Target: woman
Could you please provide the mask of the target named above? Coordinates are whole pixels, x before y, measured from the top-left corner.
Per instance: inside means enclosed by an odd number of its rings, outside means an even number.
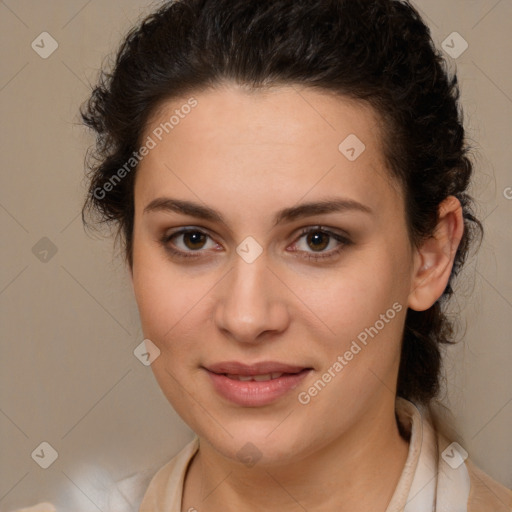
[[[148,360],[167,400],[198,436],[154,475],[140,505],[140,512],[260,510],[273,511],[510,511],[512,492],[475,467],[461,446],[444,437],[429,409],[438,392],[442,345],[452,342],[451,325],[444,311],[456,275],[482,225],[473,215],[467,190],[472,173],[459,107],[457,79],[446,72],[445,65],[417,11],[407,2],[392,0],[258,0],[183,0],[167,3],[131,31],[120,49],[112,74],[104,74],[82,113],[85,123],[97,132],[96,158],[91,165],[89,196],[83,210],[118,226],[139,309]]]

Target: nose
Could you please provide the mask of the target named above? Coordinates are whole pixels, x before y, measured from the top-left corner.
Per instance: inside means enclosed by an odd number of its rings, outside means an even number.
[[[282,333],[287,327],[289,323],[289,314],[286,301],[286,287],[269,266],[264,253],[251,263],[246,262],[243,258],[236,256],[233,267],[223,281],[222,285],[217,291],[217,305],[215,309],[215,322],[217,326],[224,334],[241,343],[250,344],[258,344]]]

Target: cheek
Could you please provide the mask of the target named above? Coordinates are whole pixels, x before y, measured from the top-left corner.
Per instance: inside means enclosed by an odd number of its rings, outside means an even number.
[[[145,337],[150,339],[162,350],[162,341],[167,338],[167,333],[171,334],[173,328],[185,314],[186,302],[183,298],[185,288],[176,274],[171,272],[171,266],[164,263],[162,257],[157,255],[150,246],[135,243],[133,269],[133,284],[134,292],[139,311],[141,323]]]
[[[401,265],[392,258],[386,258],[381,250],[375,257],[355,258],[353,264],[335,271],[335,275],[331,274],[319,283],[312,284],[305,282],[298,295],[307,298],[306,302],[310,306],[335,334],[344,338],[356,335],[356,330],[366,327],[369,322],[373,323],[397,301],[403,300],[406,281],[404,273],[400,270]]]
[[[389,252],[388,257],[383,249],[372,256],[368,253],[349,269],[340,272],[336,279],[326,279],[322,287],[310,296],[314,304],[311,309],[319,312],[319,316],[329,328],[329,336],[324,337],[312,332],[322,356],[322,367],[318,377],[329,384],[311,400],[311,413],[316,410],[321,417],[329,409],[334,424],[339,424],[349,421],[344,414],[348,408],[358,415],[362,404],[385,389],[393,389],[400,355],[400,344],[406,310],[403,264]],[[308,388],[299,391],[316,393],[316,389]]]
[[[179,266],[167,261],[159,252],[148,248],[147,250],[134,255],[133,286],[144,336],[152,341],[166,357],[168,364],[172,365],[177,361],[186,361],[190,359],[190,354],[198,351],[192,350],[192,345],[202,342],[199,333],[213,313],[205,310],[211,302],[208,296],[219,277],[211,272],[200,273],[187,271]]]
[[[397,363],[400,352],[400,344],[406,311],[408,284],[408,271],[406,250],[402,251],[399,244],[386,246],[383,242],[364,252],[364,258],[360,255],[344,268],[340,268],[335,277],[327,278],[318,286],[309,288],[309,306],[329,329],[321,327],[326,336],[310,333],[323,347],[325,370],[332,366],[339,356],[346,356],[343,366],[343,378],[337,380],[331,390],[343,388],[359,395],[365,382],[378,384],[375,375],[384,381]],[[327,396],[336,399],[336,393]],[[302,295],[308,296],[305,288]]]
[[[187,287],[183,286],[179,279],[170,279],[155,270],[141,270],[134,281],[134,291],[140,315],[144,335],[153,340],[162,351],[172,338],[175,331],[179,329],[192,305],[199,300],[198,294],[187,292]]]
[[[160,354],[151,365],[152,371],[160,387],[168,400],[184,419],[189,417],[191,404],[190,400],[183,391],[190,376],[190,371],[195,368],[195,359],[190,355],[199,353],[192,345],[197,342],[197,332],[195,338],[192,326],[198,323],[193,321],[201,305],[199,301],[204,294],[190,286],[190,281],[175,271],[170,273],[170,266],[152,260],[146,252],[145,259],[134,260],[134,275],[133,284],[144,337],[151,340],[160,350]]]

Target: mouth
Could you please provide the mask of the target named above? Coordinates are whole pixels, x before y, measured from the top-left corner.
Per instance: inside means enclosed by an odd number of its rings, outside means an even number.
[[[204,366],[208,371],[219,374],[247,377],[265,376],[269,375],[272,378],[278,378],[272,376],[279,374],[295,374],[306,369],[312,369],[312,368],[299,365],[294,365],[272,361],[266,361],[249,364],[242,363],[237,361],[227,361]]]
[[[237,362],[225,362],[203,367],[207,372],[216,392],[230,401],[242,406],[253,407],[267,405],[282,397],[298,385],[314,368],[274,362],[265,362],[248,365]]]
[[[251,375],[229,374],[221,374],[232,380],[247,381],[252,381],[261,382],[278,379],[284,375],[294,375],[293,373],[277,372],[263,374],[255,375]]]

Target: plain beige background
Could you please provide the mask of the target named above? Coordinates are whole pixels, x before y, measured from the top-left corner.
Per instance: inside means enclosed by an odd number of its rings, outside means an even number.
[[[0,2],[1,65],[0,76],[2,185],[0,191],[1,254],[0,301],[2,323],[0,413],[1,456],[0,479],[0,511],[6,511],[45,500],[67,506],[61,510],[106,512],[109,506],[102,489],[115,482],[148,469],[148,474],[167,462],[193,435],[171,408],[155,382],[150,367],[143,366],[132,352],[143,339],[129,280],[120,259],[113,258],[113,241],[85,235],[79,214],[83,197],[83,159],[92,138],[79,124],[78,111],[106,56],[116,48],[125,30],[157,4],[140,0],[105,2],[97,0],[8,0]],[[461,56],[446,58],[458,70],[468,134],[477,151],[475,193],[487,235],[477,258],[472,256],[457,289],[460,293],[452,312],[460,319],[462,343],[450,350],[446,366],[448,390],[443,399],[455,416],[455,427],[474,462],[498,481],[512,487],[512,384],[510,374],[512,363],[512,281],[510,272],[512,188],[510,137],[512,133],[511,0],[417,0],[413,3],[423,12],[438,46],[455,31],[470,45]],[[57,451],[58,459],[47,469],[42,469],[31,455],[45,441]],[[44,31],[57,41],[59,47],[45,60],[30,45]]]

